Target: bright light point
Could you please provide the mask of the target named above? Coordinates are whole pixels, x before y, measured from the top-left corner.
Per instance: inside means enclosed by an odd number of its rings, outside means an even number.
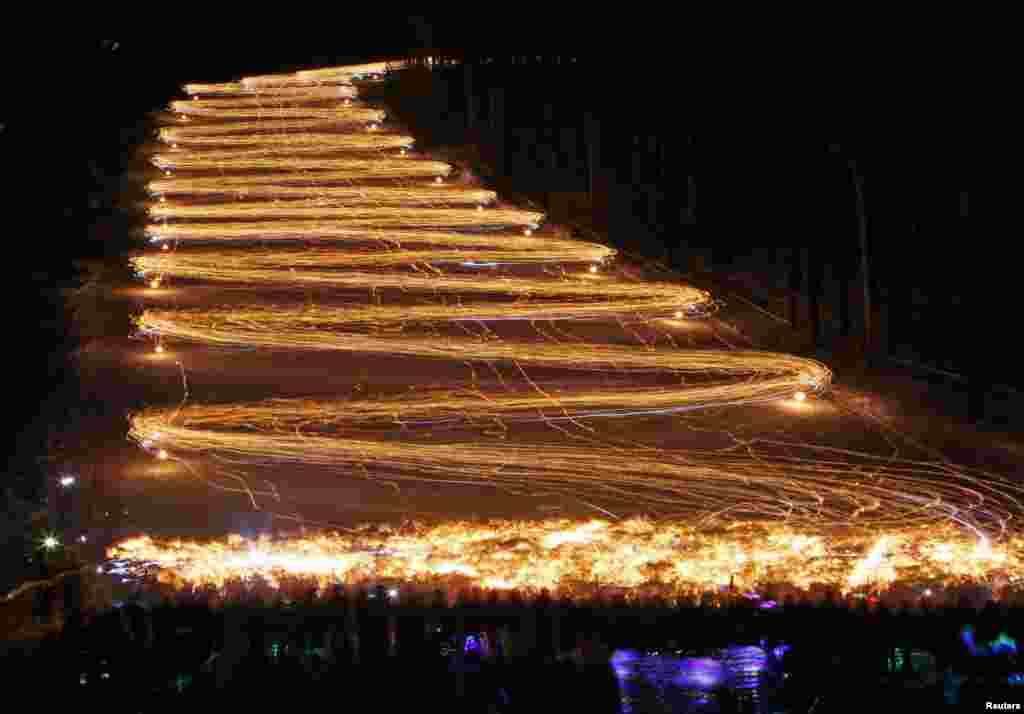
[[[161,449],[158,453],[157,455],[158,459],[162,460],[166,460],[168,457],[168,452],[165,450]]]
[[[159,354],[164,352],[164,347],[163,349],[162,345],[157,345],[154,351]]]
[[[406,154],[406,149],[401,149],[400,151],[400,155],[403,156],[407,155]]]
[[[393,598],[397,597],[399,593],[397,589],[390,589],[388,592],[389,597]]]
[[[75,484],[76,480],[74,476],[65,476],[61,477],[59,482],[61,486],[65,487],[69,487]]]
[[[443,182],[443,178],[439,176],[435,178],[435,183],[440,184]]]
[[[476,209],[479,212],[484,210],[484,208],[482,205],[478,205]]]
[[[160,198],[160,202],[162,203],[166,203],[166,197],[161,196]]]
[[[165,251],[169,249],[168,245],[167,244],[163,244],[161,249]]]
[[[807,396],[803,391],[798,391],[793,395],[793,399],[799,402],[802,402],[806,400]]]
[[[176,149],[177,147],[178,149],[178,145],[175,143],[176,144],[172,144],[172,148]]]
[[[932,593],[932,589],[928,589],[924,590],[923,595],[926,597],[931,597]]]
[[[154,280],[150,282],[150,288],[155,289],[159,287],[159,281],[155,280]]]
[[[595,265],[591,265],[589,268],[589,272],[592,273],[597,273],[599,268]]]
[[[165,170],[165,176],[171,176],[171,171],[167,170]]]
[[[529,236],[533,235],[532,234],[532,230],[528,228],[524,230],[524,235]]]
[[[674,314],[675,319],[682,319],[683,317],[683,312],[681,311],[676,311]]]
[[[45,549],[52,550],[59,546],[59,541],[56,537],[52,536],[48,536],[43,539],[43,545]]]
[[[84,543],[88,542],[87,541],[87,537],[85,535],[81,535],[79,538],[79,542]]]

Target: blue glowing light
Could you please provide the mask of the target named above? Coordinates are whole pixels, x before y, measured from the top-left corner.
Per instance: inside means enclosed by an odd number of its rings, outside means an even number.
[[[995,656],[1016,655],[1018,650],[1016,641],[1005,633],[1000,633],[997,638],[986,645],[978,646],[975,640],[974,630],[971,625],[965,625],[961,631],[961,639],[972,656]]]
[[[1012,654],[1016,655],[1017,651],[1016,641],[1004,633],[1000,633],[996,639],[990,643],[989,647],[993,655]]]

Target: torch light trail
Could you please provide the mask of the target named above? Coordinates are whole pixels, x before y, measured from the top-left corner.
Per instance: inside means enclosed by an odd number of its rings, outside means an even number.
[[[358,94],[354,87],[338,86],[323,86],[293,87],[292,91],[281,93],[279,88],[273,92],[263,93],[257,90],[232,93],[225,92],[213,99],[201,99],[183,100],[172,102],[171,110],[181,113],[192,111],[202,114],[205,110],[230,108],[234,109],[269,108],[296,104],[334,102],[339,98],[353,98]]]
[[[231,158],[194,156],[190,158],[173,154],[160,154],[153,157],[153,164],[164,170],[205,170],[237,171],[262,170],[282,172],[316,170],[328,170],[347,173],[349,180],[358,180],[362,178],[403,178],[419,176],[445,176],[452,170],[447,163],[435,161],[421,161],[411,162],[401,158],[352,159],[330,156],[280,159],[272,156]]]
[[[481,214],[473,209],[416,207],[408,208],[334,205],[320,198],[308,201],[300,200],[273,202],[237,202],[228,204],[187,206],[168,202],[156,204],[149,210],[153,218],[258,220],[299,219],[338,220],[351,227],[387,228],[418,227],[457,228],[501,228],[518,225],[529,226],[542,220],[543,214],[528,210],[495,208]]]
[[[256,223],[199,223],[151,224],[146,229],[146,233],[153,242],[170,239],[187,242],[254,242],[289,241],[317,242],[326,241],[336,244],[385,244],[396,249],[405,246],[435,246],[449,250],[457,248],[488,251],[479,256],[484,260],[499,251],[507,255],[519,253],[526,263],[534,258],[545,262],[553,255],[569,255],[573,261],[588,261],[599,255],[609,257],[615,254],[614,249],[592,243],[572,242],[563,239],[539,236],[519,237],[505,231],[490,231],[482,233],[456,233],[433,230],[419,230],[403,229],[380,231],[353,228],[324,221],[282,221]]]
[[[295,182],[301,184],[316,181],[316,185],[289,185],[286,180],[271,180],[227,181],[215,179],[188,179],[176,178],[152,181],[147,188],[152,196],[173,195],[246,197],[244,198],[320,198],[344,203],[350,206],[420,206],[485,205],[493,203],[497,197],[493,191],[443,184],[426,183],[389,186],[324,186],[323,178],[313,177],[295,177]]]
[[[272,132],[277,132],[283,135],[301,135],[301,132],[347,129],[364,126],[367,122],[382,121],[386,113],[380,110],[361,108],[357,110],[351,110],[337,116],[320,119],[234,121],[228,123],[212,124],[184,124],[174,119],[174,125],[161,128],[158,137],[167,144],[186,141],[190,139],[197,141],[206,138],[240,135],[265,136]]]
[[[324,153],[334,150],[343,151],[385,151],[406,147],[413,143],[413,138],[405,135],[380,133],[367,134],[320,133],[316,134],[215,135],[210,136],[196,135],[182,137],[171,143],[183,145],[175,149],[175,154],[185,157],[201,151],[207,158],[216,158],[217,152],[230,148],[229,156],[236,156],[299,153],[303,152]],[[205,151],[192,145],[203,147],[213,147],[213,150]]]
[[[267,119],[271,120],[300,119],[340,120],[354,117],[357,113],[350,113],[343,107],[301,106],[259,106],[239,107],[199,104],[192,102],[180,101],[172,103],[171,108],[174,113],[191,118],[208,119],[228,119],[232,120],[251,119]]]
[[[537,240],[529,250],[502,250],[499,246],[508,236],[492,234],[486,237],[448,236],[444,234],[425,232],[414,237],[391,233],[389,243],[382,237],[356,233],[334,236],[336,240],[325,245],[318,244],[300,251],[295,250],[252,247],[244,254],[213,249],[200,253],[176,252],[174,261],[163,260],[160,254],[147,254],[131,259],[137,270],[213,281],[246,282],[258,279],[272,285],[286,278],[293,285],[322,281],[343,286],[348,278],[338,269],[472,263],[481,257],[481,250],[487,251],[488,264],[596,263],[603,262],[614,256],[615,250],[596,244]],[[202,240],[202,232],[163,231],[155,229],[152,236],[158,240]],[[372,252],[357,252],[355,248],[360,237],[377,242]],[[278,267],[303,269],[294,275],[282,276],[282,270],[264,272],[274,261]],[[407,250],[402,244],[418,245],[417,237],[426,246],[435,245],[444,246],[434,249]],[[345,238],[352,238],[352,246],[341,250],[335,245]],[[675,286],[676,294],[687,295],[686,289]],[[444,247],[445,239],[452,239],[454,245]],[[219,263],[210,258],[219,255],[225,259]],[[257,271],[259,275],[249,275],[249,271]],[[294,234],[299,234],[302,229],[297,227]],[[471,247],[460,248],[462,242]],[[213,233],[210,240],[221,234]]]
[[[505,340],[490,332],[449,338],[428,327],[511,320],[552,321],[603,320],[610,324],[707,317],[716,305],[704,291],[668,283],[628,281],[602,271],[615,250],[558,235],[537,212],[496,206],[494,194],[455,180],[449,163],[389,153],[412,142],[406,135],[369,132],[361,122],[383,120],[384,113],[360,105],[353,82],[387,71],[385,63],[185,86],[192,99],[171,105],[178,118],[159,137],[173,148],[152,158],[168,175],[149,184],[154,222],[146,233],[166,250],[132,259],[151,285],[174,279],[213,286],[236,299],[243,289],[336,290],[316,305],[269,304],[258,295],[245,305],[146,309],[136,323],[161,346],[187,341],[203,345],[298,352],[354,352],[462,362],[474,373],[473,387],[418,389],[400,397],[351,400],[278,399],[240,404],[192,404],[134,414],[129,436],[157,458],[236,480],[247,470],[314,468],[341,478],[375,478],[397,489],[413,483],[485,486],[502,495],[560,494],[615,518],[613,510],[642,508],[657,519],[419,524],[402,534],[378,528],[283,542],[184,543],[137,538],[113,548],[113,557],[159,564],[166,577],[223,585],[234,578],[306,575],[322,584],[392,577],[412,582],[459,576],[486,587],[553,588],[580,593],[595,582],[631,588],[656,585],[678,594],[730,582],[749,588],[783,581],[803,588],[819,581],[852,590],[909,582],[952,583],[967,579],[1019,581],[1021,574],[1020,489],[1004,479],[951,465],[779,442],[775,451],[704,451],[602,442],[583,421],[792,400],[798,404],[830,388],[831,371],[814,360],[767,352],[601,344],[547,336],[543,342]],[[491,429],[497,426],[503,439],[441,443],[416,439],[419,428]],[[528,376],[535,367],[619,378],[547,390]],[[474,365],[513,367],[523,382],[490,392],[476,385]],[[565,443],[517,443],[505,437],[530,420],[570,437]],[[419,298],[411,304],[344,299],[344,291],[376,295],[387,288]],[[488,274],[502,264],[543,274]],[[644,374],[673,378],[670,386],[643,385]],[[281,498],[243,487],[250,499]],[[200,476],[216,487],[232,491],[213,476]],[[381,428],[404,438],[380,439]]]

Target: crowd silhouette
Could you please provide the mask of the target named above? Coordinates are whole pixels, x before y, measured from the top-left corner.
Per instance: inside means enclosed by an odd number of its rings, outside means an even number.
[[[222,589],[187,589],[134,599],[100,611],[65,611],[61,631],[50,634],[33,655],[5,657],[5,667],[14,685],[32,686],[37,694],[68,697],[113,711],[160,711],[200,702],[205,709],[220,701],[269,711],[304,702],[375,702],[387,712],[443,707],[450,711],[499,712],[554,711],[566,707],[595,712],[620,712],[623,690],[612,663],[614,651],[704,656],[730,644],[748,644],[779,652],[786,677],[776,698],[792,712],[806,711],[822,702],[855,702],[862,707],[927,702],[939,708],[989,701],[1016,701],[1020,687],[1015,639],[1022,619],[1017,608],[991,602],[979,610],[964,599],[955,607],[934,607],[925,602],[890,608],[884,603],[827,596],[816,602],[791,598],[768,610],[732,594],[701,601],[628,600],[623,596],[589,602],[554,599],[546,591],[531,599],[472,589],[458,593],[337,587],[325,592],[298,577],[270,591],[235,581]],[[732,686],[711,693],[719,711],[756,711],[757,702]]]

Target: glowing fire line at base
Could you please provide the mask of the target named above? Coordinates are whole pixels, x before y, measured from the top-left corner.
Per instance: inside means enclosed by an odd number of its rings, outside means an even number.
[[[621,589],[673,597],[692,596],[731,585],[736,590],[780,595],[826,586],[844,593],[889,588],[914,592],[914,585],[928,584],[928,594],[941,601],[943,588],[954,594],[959,585],[974,581],[991,582],[999,588],[1020,589],[1024,540],[1016,539],[992,549],[951,529],[905,529],[897,535],[877,537],[808,535],[785,526],[738,523],[711,532],[687,526],[633,519],[614,523],[603,521],[576,522],[567,520],[467,522],[407,526],[399,529],[368,526],[346,534],[328,534],[277,541],[269,538],[247,539],[237,535],[214,543],[151,540],[148,536],[125,541],[108,553],[114,559],[158,567],[162,582],[223,588],[231,582],[262,579],[274,587],[297,575],[324,591],[333,584],[363,586],[388,580],[430,586],[475,586],[494,590],[517,589],[527,596],[545,588],[560,596],[583,597]]]

